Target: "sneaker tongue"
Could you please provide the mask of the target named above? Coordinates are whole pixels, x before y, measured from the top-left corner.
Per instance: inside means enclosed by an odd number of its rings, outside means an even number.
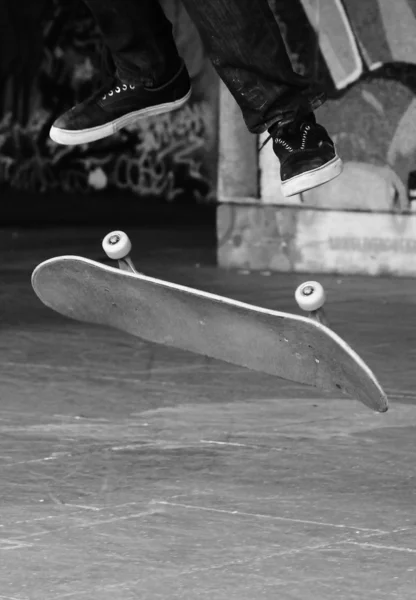
[[[299,120],[295,120],[281,127],[278,133],[281,137],[291,137],[295,135],[300,131],[303,121]]]
[[[119,86],[117,87],[122,87],[124,85],[128,85],[128,83],[121,80],[122,79],[116,78],[113,81],[113,88]]]
[[[313,113],[308,113],[310,114],[303,115],[298,118],[291,123],[288,124],[284,129],[284,134],[289,135],[295,135],[300,133],[306,125],[316,124],[316,120]]]
[[[302,117],[302,123],[312,124],[316,124],[316,120],[315,116],[313,112],[307,114]]]
[[[273,137],[280,136],[292,136],[298,134],[301,130],[303,125],[308,124],[316,124],[316,119],[314,113],[310,112],[301,116],[290,122],[283,125],[276,123],[268,129],[269,134]]]

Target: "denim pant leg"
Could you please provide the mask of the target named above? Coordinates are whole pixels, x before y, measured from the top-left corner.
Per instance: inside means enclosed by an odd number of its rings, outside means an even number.
[[[278,25],[267,0],[181,0],[200,33],[202,40],[216,70],[234,97],[242,111],[244,119],[249,130],[254,133],[262,133],[274,123],[284,124],[293,120],[298,114],[309,112],[323,103],[325,94],[320,90],[314,90],[310,81],[294,72]]]
[[[100,29],[105,43],[110,52],[120,78],[127,83],[150,85],[157,85],[169,79],[178,71],[180,60],[172,32],[172,25],[165,15],[157,0],[83,0],[90,10]]]

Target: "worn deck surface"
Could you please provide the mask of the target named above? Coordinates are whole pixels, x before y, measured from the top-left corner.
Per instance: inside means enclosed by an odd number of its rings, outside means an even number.
[[[0,244],[0,600],[175,600],[277,600],[412,600],[416,592],[416,368],[416,281],[355,278],[321,278],[328,295],[327,314],[333,328],[348,340],[370,364],[390,394],[390,412],[379,415],[346,398],[325,397],[311,389],[182,352],[149,344],[119,333],[69,321],[43,307],[30,289],[30,274],[37,262],[58,254],[78,254],[101,260],[100,238],[107,230],[2,232]],[[216,269],[203,233],[131,232],[136,265],[146,273],[271,308],[296,310],[292,292],[304,276],[229,273]]]

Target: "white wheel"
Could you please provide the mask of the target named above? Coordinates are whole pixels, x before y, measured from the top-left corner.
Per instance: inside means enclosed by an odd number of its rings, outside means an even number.
[[[323,286],[319,282],[313,281],[309,281],[301,284],[297,289],[295,293],[295,298],[298,305],[302,310],[310,312],[318,310],[324,305],[326,297],[325,296],[325,292]]]
[[[132,245],[130,240],[126,233],[119,231],[113,231],[106,235],[102,242],[102,246],[104,250],[108,257],[115,260],[119,260],[125,258],[131,251]]]

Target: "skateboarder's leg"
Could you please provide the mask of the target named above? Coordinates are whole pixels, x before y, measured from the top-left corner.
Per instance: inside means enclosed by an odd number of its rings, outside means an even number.
[[[187,69],[179,55],[172,34],[172,25],[165,15],[157,0],[85,0],[102,32],[105,44],[111,54],[115,69],[114,76],[98,92],[58,118],[52,126],[50,134],[53,140],[61,144],[74,145],[94,141],[111,135],[118,129],[136,121],[138,118],[165,113],[181,107],[190,98],[191,86]]]
[[[126,83],[141,84],[148,86],[154,86],[165,82],[176,74],[181,63],[172,33],[172,26],[157,0],[83,0],[92,13],[99,27],[106,45],[110,51],[120,79]]]
[[[278,25],[270,8],[267,0],[185,0],[181,0],[199,31],[206,50],[220,77],[227,86],[241,109],[247,126],[250,131],[257,134],[266,131],[272,124],[292,122],[301,113],[306,114],[323,103],[324,94],[313,90],[310,81],[294,72]]]
[[[215,68],[241,108],[248,130],[257,134],[269,130],[273,140],[273,148],[280,161],[283,190],[286,195],[295,194],[330,180],[341,173],[342,164],[336,153],[333,142],[324,128],[316,123],[313,111],[324,102],[324,93],[314,88],[313,84],[293,71],[279,27],[266,0],[182,0],[197,28]]]

